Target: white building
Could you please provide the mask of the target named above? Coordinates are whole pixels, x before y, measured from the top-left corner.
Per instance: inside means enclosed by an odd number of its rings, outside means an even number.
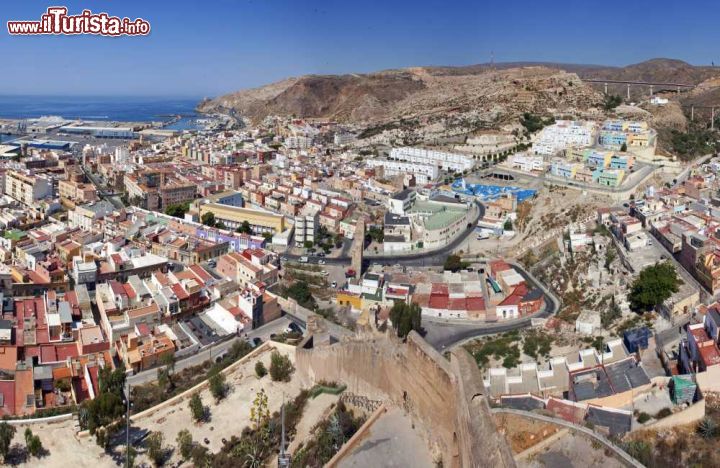
[[[415,176],[416,183],[420,185],[426,184],[436,179],[439,175],[439,170],[437,165],[422,163],[384,160],[378,159],[371,159],[365,163],[370,167],[383,167],[385,177],[392,177],[398,175],[404,175],[411,174]]]
[[[577,147],[584,147],[593,145],[597,134],[597,123],[586,121],[577,121],[559,120],[555,124],[548,126],[541,130],[534,142],[532,149],[535,154],[541,155],[552,156],[563,151],[570,146]]]
[[[319,218],[318,214],[316,212],[314,215],[300,216],[295,216],[295,247],[303,247],[305,242],[315,242],[316,236],[319,226],[318,222]]]
[[[355,135],[348,133],[335,133],[333,141],[335,146],[343,146],[353,142],[356,138]]]
[[[425,164],[439,167],[444,170],[459,172],[470,170],[474,167],[474,159],[470,156],[459,154],[418,148],[403,147],[392,149],[389,156],[392,159],[420,164]]]
[[[410,189],[406,189],[388,198],[388,204],[389,212],[396,215],[405,215],[407,211],[411,208],[416,199],[417,195],[415,191]]]
[[[34,204],[34,202],[44,198],[53,196],[53,184],[47,177],[40,175],[34,175],[13,170],[6,172],[5,181],[5,193],[11,197],[29,206]]]
[[[526,172],[539,171],[543,171],[544,166],[542,156],[533,156],[525,154],[516,154],[510,159],[510,163],[511,167]]]

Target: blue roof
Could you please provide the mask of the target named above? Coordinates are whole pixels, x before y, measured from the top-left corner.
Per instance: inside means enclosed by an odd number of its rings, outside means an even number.
[[[505,186],[478,184],[465,184],[464,189],[460,178],[451,185],[453,191],[471,196],[475,196],[483,200],[494,200],[507,193],[515,194],[519,203],[535,195],[537,190],[527,189],[523,189],[519,187],[511,186]]]

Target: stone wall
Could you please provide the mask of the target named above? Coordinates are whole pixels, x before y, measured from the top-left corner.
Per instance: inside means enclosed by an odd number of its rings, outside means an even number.
[[[482,393],[482,380],[473,359],[463,350],[455,351],[452,365],[413,331],[404,344],[393,338],[375,335],[359,336],[330,345],[311,348],[298,347],[296,351],[296,366],[304,384],[308,386],[320,380],[343,382],[348,392],[391,403],[403,408],[425,432],[430,446],[441,453],[445,466],[515,466],[507,443],[497,430],[490,414],[486,398]]]

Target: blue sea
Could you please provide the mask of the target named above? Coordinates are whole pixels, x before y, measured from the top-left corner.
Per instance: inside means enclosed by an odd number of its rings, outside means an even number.
[[[112,97],[42,96],[0,95],[0,118],[15,119],[34,118],[50,115],[55,115],[70,119],[137,122],[156,121],[168,120],[172,115],[182,115],[191,117],[175,124],[180,126],[191,125],[192,118],[195,114],[195,107],[202,98],[134,97],[118,96]]]

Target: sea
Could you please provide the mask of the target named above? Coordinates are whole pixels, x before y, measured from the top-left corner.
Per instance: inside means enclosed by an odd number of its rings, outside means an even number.
[[[195,108],[202,98],[185,97],[181,98],[157,97],[99,96],[95,97],[87,96],[46,96],[0,95],[0,118],[15,119],[37,118],[43,116],[60,116],[67,119],[74,119],[115,122],[141,122],[169,120],[173,115],[181,115],[185,117],[169,128],[181,130],[183,126],[192,126],[196,115]]]

